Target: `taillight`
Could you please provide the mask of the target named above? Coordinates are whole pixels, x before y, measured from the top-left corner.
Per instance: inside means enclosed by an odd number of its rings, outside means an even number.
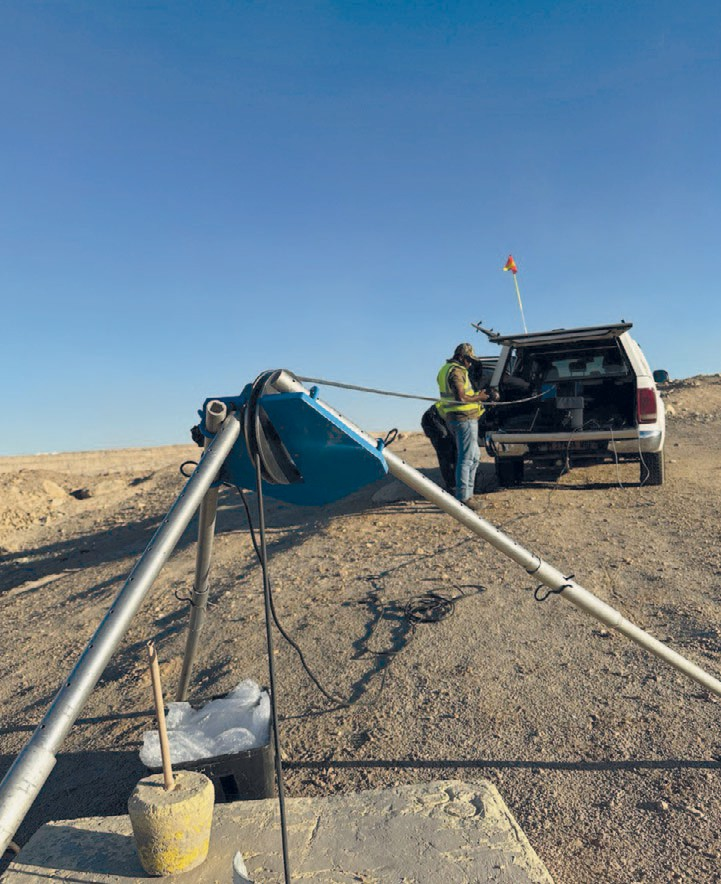
[[[639,423],[648,423],[655,422],[657,418],[657,403],[655,390],[650,388],[639,388],[637,391],[637,403],[638,419]]]

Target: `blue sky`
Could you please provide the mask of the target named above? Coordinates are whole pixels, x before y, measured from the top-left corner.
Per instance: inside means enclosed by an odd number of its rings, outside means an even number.
[[[284,367],[302,375],[427,396],[434,395],[436,371],[458,342],[470,339],[482,353],[494,353],[469,324],[480,321],[506,333],[522,329],[512,276],[500,268],[513,253],[528,327],[533,330],[629,320],[652,365],[678,377],[721,371],[721,298],[717,268],[721,235],[721,7],[708,2],[317,2],[3,2],[0,6],[0,193],[0,261],[3,454],[183,443],[205,397],[235,394],[264,369]],[[416,429],[425,403],[326,389],[321,396],[367,430]]]

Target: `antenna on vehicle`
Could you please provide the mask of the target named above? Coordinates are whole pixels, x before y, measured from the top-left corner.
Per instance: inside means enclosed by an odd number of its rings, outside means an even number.
[[[488,329],[483,326],[479,323],[471,323],[471,326],[479,332],[485,334],[490,341],[498,337],[498,333],[497,333],[492,329]]]

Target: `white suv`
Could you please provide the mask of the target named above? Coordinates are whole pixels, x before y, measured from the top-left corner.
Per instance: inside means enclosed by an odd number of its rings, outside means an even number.
[[[499,484],[506,486],[522,482],[525,462],[560,463],[568,468],[577,463],[631,460],[640,462],[640,484],[661,485],[664,479],[665,408],[655,385],[668,379],[666,371],[652,372],[639,346],[628,332],[632,324],[623,322],[618,324],[505,336],[475,326],[502,348],[489,385],[498,391],[503,404],[490,410],[485,436],[486,451],[494,457]]]

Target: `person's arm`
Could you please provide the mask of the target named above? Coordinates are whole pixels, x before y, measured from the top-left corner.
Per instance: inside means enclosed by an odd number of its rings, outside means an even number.
[[[482,391],[478,393],[474,393],[470,396],[465,393],[462,373],[457,368],[450,372],[449,382],[455,396],[456,400],[465,403],[485,402],[489,397],[486,391]]]

